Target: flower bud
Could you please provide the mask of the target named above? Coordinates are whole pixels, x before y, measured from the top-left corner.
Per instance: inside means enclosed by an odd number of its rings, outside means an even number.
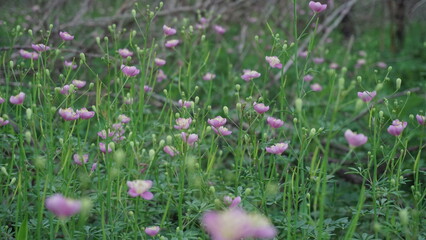
[[[133,9],[131,11],[132,16],[135,18],[136,16],[136,11],[137,10]]]
[[[155,156],[155,150],[151,149],[150,148],[148,155],[149,153],[149,157],[151,161],[153,161]]]
[[[298,97],[295,101],[296,112],[297,111],[299,113],[301,113],[303,102],[303,100],[299,98]]]
[[[31,132],[27,130],[24,134],[25,137],[25,141],[29,144],[30,144],[32,139]]]
[[[228,116],[229,114],[229,110],[227,106],[224,106],[223,109],[225,116]]]
[[[85,62],[86,61],[85,54],[84,53],[80,53],[80,57],[81,61]]]
[[[12,61],[9,62],[10,68],[13,68],[14,66],[14,62]]]
[[[396,88],[397,90],[400,89],[402,81],[401,78],[397,78],[396,81]]]
[[[215,194],[215,187],[214,186],[210,186],[209,191],[214,194]]]
[[[407,209],[401,209],[399,212],[399,216],[401,220],[402,225],[407,225],[409,221],[409,213]]]
[[[32,112],[33,113],[31,108],[27,108],[26,111],[26,116],[27,120],[31,120],[32,116]]]

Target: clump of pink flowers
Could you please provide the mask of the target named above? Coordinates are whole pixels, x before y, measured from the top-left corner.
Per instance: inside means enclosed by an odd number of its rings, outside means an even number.
[[[286,149],[287,151],[288,145],[287,143],[278,143],[276,144],[265,148],[268,153],[276,154],[277,155],[281,155]]]
[[[73,159],[74,163],[81,166],[82,165],[88,162],[89,156],[90,155],[86,154],[81,155],[76,153],[76,154],[73,155]]]
[[[192,119],[190,118],[180,118],[176,119],[176,126],[175,124],[174,128],[180,130],[184,129],[188,129],[191,123],[192,123]]]
[[[397,120],[393,120],[392,125],[390,125],[387,129],[388,133],[394,136],[398,136],[401,135],[401,134],[406,127],[407,126],[407,122],[401,122],[400,120],[396,119]]]
[[[282,65],[278,57],[276,56],[267,56],[266,55],[265,60],[269,63],[270,67],[275,68],[281,69],[282,67]]]
[[[361,134],[358,134],[348,129],[348,130],[345,131],[344,135],[347,141],[351,147],[357,147],[362,145],[366,143],[368,139],[365,135]]]
[[[221,212],[210,211],[204,214],[202,218],[202,224],[205,229],[210,235],[213,240],[239,240],[249,238],[274,238],[277,233],[277,231],[267,218],[259,214],[249,214],[239,208],[230,208]]]
[[[150,180],[137,180],[133,181],[127,181],[127,185],[129,188],[128,194],[132,197],[136,197],[139,196],[147,200],[152,200],[154,196],[150,191],[149,191],[152,186],[153,182]]]
[[[52,196],[51,196],[46,199],[45,204],[46,208],[57,216],[61,218],[69,217],[74,215],[81,211],[81,201],[68,198],[66,198],[62,195],[60,194],[56,194]]]
[[[253,79],[260,77],[262,75],[258,72],[253,70],[244,70],[244,72],[242,76],[240,77],[247,82]]]
[[[363,101],[366,102],[370,102],[376,95],[376,91],[371,92],[367,91],[363,91],[365,92],[359,92],[357,93],[359,98]]]

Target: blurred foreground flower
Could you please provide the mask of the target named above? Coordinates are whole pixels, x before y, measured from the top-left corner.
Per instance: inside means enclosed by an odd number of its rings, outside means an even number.
[[[277,231],[267,218],[259,214],[249,214],[239,208],[231,208],[225,211],[219,212],[211,211],[203,214],[202,223],[205,230],[209,233],[213,240],[238,240],[250,238],[273,238],[277,233]]]
[[[56,194],[46,199],[45,204],[46,208],[57,216],[62,218],[65,217],[69,217],[74,215],[79,212],[80,212],[81,208],[81,201],[77,200],[69,199],[60,194]]]

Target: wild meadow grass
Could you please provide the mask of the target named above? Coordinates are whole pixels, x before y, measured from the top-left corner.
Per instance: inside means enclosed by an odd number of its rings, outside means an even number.
[[[328,10],[318,3],[298,5],[311,14],[301,15],[295,10],[292,23],[285,25],[293,30],[291,36],[283,36],[275,23],[265,22],[262,34],[248,35],[245,59],[239,60],[237,49],[240,42],[232,38],[239,26],[222,26],[220,18],[212,15],[167,23],[157,16],[162,4],[148,8],[136,5],[132,13],[136,29],[119,29],[113,23],[105,35],[96,37],[98,55],[78,51],[74,44],[82,35],[67,29],[56,30],[54,25],[37,32],[4,22],[0,27],[7,35],[1,52],[0,121],[0,239],[208,239],[227,240],[267,238],[276,239],[426,239],[425,218],[425,105],[424,82],[409,85],[369,47],[349,49],[332,38],[320,46],[319,23]],[[33,46],[20,46],[21,41],[31,39]]]

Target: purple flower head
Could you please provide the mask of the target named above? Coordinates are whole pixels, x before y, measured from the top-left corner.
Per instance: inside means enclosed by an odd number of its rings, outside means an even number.
[[[19,52],[21,56],[22,57],[26,59],[28,59],[37,60],[39,56],[40,55],[36,52],[29,52],[21,49]]]
[[[321,90],[323,89],[321,85],[317,83],[310,85],[311,90],[315,92],[323,91]]]
[[[43,45],[45,44],[31,44],[33,49],[38,52],[42,52],[45,51],[50,50],[50,47],[48,46]]]
[[[357,93],[359,98],[363,101],[366,102],[370,102],[376,95],[376,91],[371,92],[367,91],[363,91],[365,92],[359,92]]]
[[[425,125],[426,121],[426,116],[423,116],[418,114],[416,115],[416,119],[418,123],[418,124],[423,125]]]
[[[184,129],[188,129],[191,123],[192,123],[192,119],[190,118],[179,118],[177,119],[176,120],[176,124],[178,124],[174,126],[174,128],[180,130]]]
[[[309,4],[310,9],[315,12],[318,13],[322,12],[322,11],[326,10],[327,6],[327,4],[322,4],[319,2],[310,1]]]
[[[272,117],[267,117],[267,122],[270,127],[275,128],[281,128],[279,127],[283,126],[284,122],[282,120]]]
[[[141,71],[134,66],[129,66],[121,65],[121,69],[124,75],[125,74],[127,76],[132,77],[138,75],[140,72]]]
[[[406,127],[407,126],[407,122],[401,122],[401,121],[397,119],[392,122],[392,125],[389,126],[387,130],[389,134],[394,135],[392,136],[397,136],[401,135],[401,134]]]
[[[163,149],[164,153],[165,152],[172,157],[173,157],[178,154],[180,153],[176,150],[177,149],[171,146],[165,146]]]
[[[278,57],[276,56],[267,56],[266,55],[265,60],[269,63],[270,67],[275,68],[281,69],[282,67],[282,65]]]
[[[76,69],[78,67],[77,64],[74,64],[73,61],[69,61],[65,60],[64,63],[65,66],[71,68],[72,69]]]
[[[8,123],[9,125],[9,120],[6,120],[1,117],[0,118],[0,127],[3,126],[7,125]]]
[[[305,75],[303,78],[303,79],[305,82],[309,82],[313,80],[313,76],[308,74],[309,75]]]
[[[154,61],[157,66],[164,66],[166,64],[166,60],[159,58],[155,58],[155,60]]]
[[[154,196],[149,190],[152,186],[153,182],[150,180],[136,180],[134,181],[127,181],[127,185],[129,188],[128,194],[132,197],[135,197],[139,196],[147,200],[152,200]]]
[[[214,79],[215,77],[216,79],[216,75],[212,73],[209,72],[205,74],[202,78],[202,79],[206,81],[210,81]]]
[[[164,71],[160,69],[157,74],[157,82],[161,82],[165,79],[167,79],[167,75],[163,72]]]
[[[102,153],[107,153],[108,151],[108,153],[112,152],[112,149],[111,144],[110,142],[107,146],[105,143],[101,142],[99,144],[99,148]]]
[[[77,110],[77,114],[79,114],[80,118],[83,119],[89,119],[93,117],[94,117],[95,113],[94,111],[88,111],[87,108],[83,108],[79,110]]]
[[[5,101],[5,99],[1,97],[0,98],[0,104],[4,103]]]
[[[244,74],[240,77],[247,82],[255,78],[257,78],[261,76],[261,74],[256,71],[250,70],[244,70]]]
[[[180,42],[179,40],[175,39],[171,40],[166,41],[165,46],[165,47],[169,48],[173,48],[177,46]]]
[[[198,135],[196,134],[191,134],[188,136],[187,137],[187,133],[183,132],[181,134],[182,141],[186,142],[189,146],[193,146],[195,142],[199,141],[198,140]]]
[[[262,114],[268,111],[269,110],[269,106],[266,106],[262,103],[258,103],[254,102],[253,105],[254,110],[258,113],[261,114]]]
[[[75,87],[79,89],[84,87],[86,85],[86,81],[78,80],[73,80],[72,83]]]
[[[145,233],[149,235],[150,236],[155,236],[159,233],[160,229],[160,227],[158,226],[153,226],[145,228]]]
[[[176,29],[166,26],[168,25],[163,25],[163,31],[166,36],[170,36],[176,34],[177,30],[176,32]]]
[[[207,121],[212,127],[217,128],[218,128],[225,125],[227,121],[227,119],[220,116],[216,116],[216,117],[212,119],[208,119],[208,121]]]
[[[119,55],[123,58],[125,58],[133,56],[133,52],[129,50],[126,48],[122,49],[119,49],[118,51]]]
[[[70,41],[74,39],[74,36],[72,35],[67,32],[61,32],[63,31],[59,32],[59,36],[65,41]]]
[[[78,113],[77,113],[71,108],[69,108],[63,109],[62,108],[58,110],[60,116],[66,121],[71,121],[76,120],[80,117]]]
[[[288,144],[286,143],[278,143],[269,147],[266,147],[266,151],[269,153],[276,154],[276,155],[280,155],[288,148]]]
[[[218,128],[212,127],[213,131],[217,134],[222,136],[226,136],[232,134],[232,131],[228,130],[228,128],[222,126]]]
[[[9,100],[10,102],[11,103],[17,105],[23,104],[23,103],[25,99],[25,95],[26,97],[25,93],[21,92],[17,95],[13,96],[11,96]]]
[[[351,147],[357,147],[362,145],[366,143],[368,139],[365,135],[361,134],[357,134],[348,129],[348,130],[345,131],[344,135],[347,141]]]
[[[91,167],[91,172],[94,172],[97,168],[97,163],[93,163]]]
[[[226,29],[223,27],[219,25],[214,25],[213,27],[215,32],[218,34],[222,35],[223,34],[226,32]]]
[[[80,165],[80,166],[88,162],[89,156],[88,154],[80,155],[76,153],[76,154],[73,155],[73,159],[75,164]]]
[[[52,196],[51,196],[46,199],[45,204],[46,208],[57,216],[61,218],[69,217],[74,215],[81,211],[81,202],[78,200],[69,199],[60,194],[56,194]]]

